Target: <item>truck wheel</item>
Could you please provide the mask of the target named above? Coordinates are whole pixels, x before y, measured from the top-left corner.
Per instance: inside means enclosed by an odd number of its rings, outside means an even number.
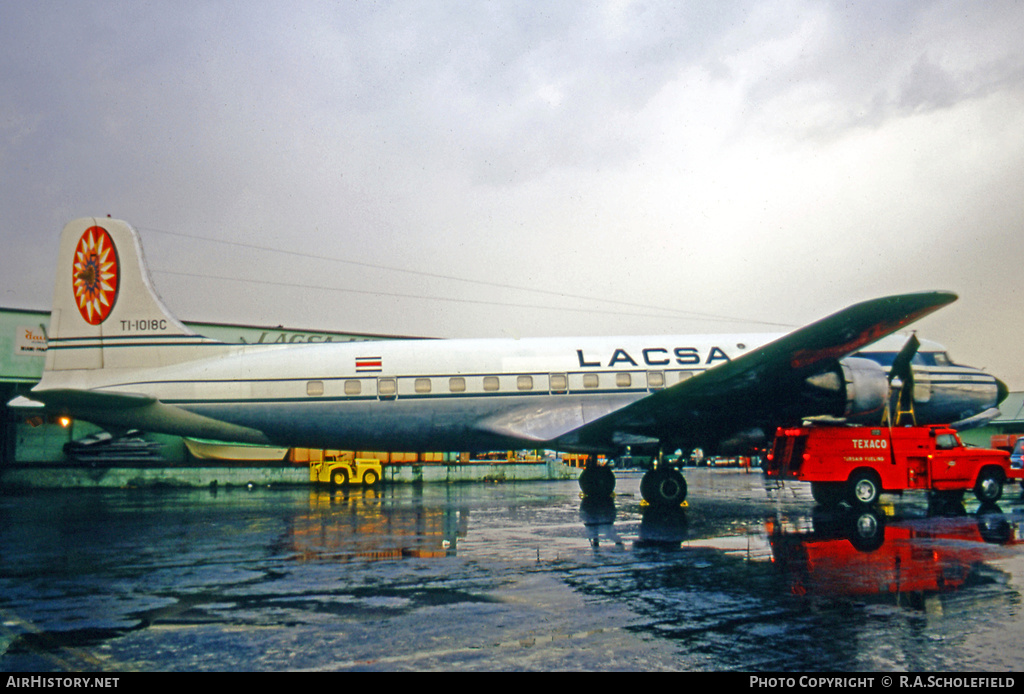
[[[841,483],[819,482],[811,482],[811,491],[813,499],[820,505],[824,507],[832,507],[838,504],[842,500],[843,492]]]
[[[363,484],[367,486],[372,486],[376,485],[379,480],[376,472],[371,470],[364,472],[363,480]]]
[[[679,506],[685,500],[687,493],[687,485],[685,479],[679,471],[673,468],[658,468],[645,473],[641,480],[640,489],[643,499],[653,506],[666,507]]]
[[[855,504],[870,505],[875,503],[878,499],[881,493],[881,487],[880,482],[877,476],[873,471],[865,470],[857,470],[850,477],[847,484],[848,495],[849,501]]]
[[[1002,494],[1003,488],[1003,476],[997,471],[986,467],[979,475],[974,490],[975,495],[980,502],[985,503],[993,503],[999,500]]]
[[[345,471],[340,469],[332,472],[331,479],[333,485],[337,487],[341,487],[347,484],[348,479],[347,475]]]
[[[848,538],[850,542],[859,552],[872,552],[880,548],[884,541],[884,516],[872,509],[865,509],[852,516],[849,521],[850,525]]]

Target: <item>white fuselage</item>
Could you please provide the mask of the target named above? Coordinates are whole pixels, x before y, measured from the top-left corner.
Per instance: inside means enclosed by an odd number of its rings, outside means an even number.
[[[400,340],[302,345],[182,346],[201,358],[163,367],[63,372],[79,387],[148,397],[215,420],[261,432],[269,442],[287,445],[364,450],[480,450],[538,444],[596,419],[650,393],[689,378],[769,341],[774,335],[740,335],[448,340]],[[144,424],[154,430],[166,429],[156,420]],[[543,412],[545,417],[531,419],[531,412]],[[52,376],[48,387],[60,387]]]

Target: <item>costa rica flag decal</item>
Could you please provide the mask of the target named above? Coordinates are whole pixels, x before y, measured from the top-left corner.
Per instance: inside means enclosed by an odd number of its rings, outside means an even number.
[[[120,274],[119,260],[115,244],[107,231],[99,226],[92,226],[84,232],[75,249],[72,271],[72,284],[77,306],[84,320],[92,325],[99,325],[108,318],[118,298]]]
[[[370,357],[356,357],[355,362],[355,368],[356,372],[382,372],[382,358],[379,356],[372,356]]]

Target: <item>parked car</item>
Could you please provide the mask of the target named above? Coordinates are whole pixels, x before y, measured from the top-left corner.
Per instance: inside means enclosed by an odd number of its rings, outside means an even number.
[[[1020,469],[1024,468],[1024,438],[1020,438],[1016,442],[1010,456],[1010,466],[1014,469]]]

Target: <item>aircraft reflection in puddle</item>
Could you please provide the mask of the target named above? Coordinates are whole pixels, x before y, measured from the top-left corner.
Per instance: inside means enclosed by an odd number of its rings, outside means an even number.
[[[379,490],[357,488],[338,490],[314,490],[310,492],[309,512],[293,516],[288,533],[288,548],[298,561],[372,561],[411,558],[437,558],[455,555],[458,536],[466,535],[469,513],[447,504],[436,505],[396,503]]]
[[[709,524],[704,510],[643,508],[638,528],[633,504],[583,499],[578,516],[591,547],[641,551],[652,549],[676,552],[699,551],[710,561],[729,563],[738,559],[766,567],[767,574],[781,578],[785,591],[795,596],[834,598],[877,595],[920,610],[927,596],[953,592],[985,581],[986,563],[1018,553],[1021,541],[1020,514],[1005,514],[994,505],[967,516],[962,506],[924,517],[889,515],[878,509],[833,511],[783,517],[743,514],[742,518],[712,504],[716,519]],[[308,510],[293,517],[288,534],[288,549],[296,560],[340,562],[454,557],[458,546],[472,536],[481,536],[473,543],[474,551],[500,554],[501,529],[482,522],[471,527],[468,510],[453,498],[399,498],[371,490],[311,492]],[[563,547],[581,549],[578,536],[563,536],[558,540],[549,532],[541,532],[545,542],[560,542]]]

